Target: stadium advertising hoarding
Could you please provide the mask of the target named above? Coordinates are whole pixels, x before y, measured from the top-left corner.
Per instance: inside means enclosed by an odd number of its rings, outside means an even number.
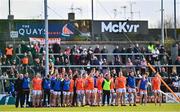
[[[65,23],[67,24],[49,24],[48,30],[49,37],[58,38],[70,38],[74,36],[75,35],[79,34],[78,29],[77,31],[74,25],[70,23]],[[21,37],[45,37],[45,27],[43,23],[42,24],[38,23],[39,24],[34,24],[30,23],[32,24],[17,24],[16,27],[16,31],[18,31],[18,36]]]
[[[111,35],[110,36],[121,34],[123,33],[132,34],[148,34],[148,21],[94,21],[93,28],[94,26],[94,33],[97,34]]]
[[[29,38],[30,42],[32,43],[36,43],[37,42],[41,44],[45,44],[45,38]],[[60,38],[49,38],[48,41],[49,44],[55,44],[56,43],[60,44],[61,40]]]
[[[166,93],[167,95],[166,95],[166,103],[175,103],[175,101],[174,100],[176,100],[176,97],[172,93]],[[179,92],[178,93],[175,93],[180,98],[180,93]],[[167,96],[167,95],[169,95]],[[170,97],[172,97],[170,98]],[[174,98],[172,99],[172,98]],[[168,97],[169,96],[169,97]],[[174,99],[174,100],[173,99]]]

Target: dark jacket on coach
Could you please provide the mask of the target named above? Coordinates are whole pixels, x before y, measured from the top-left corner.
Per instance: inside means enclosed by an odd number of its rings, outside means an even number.
[[[18,92],[22,92],[23,90],[23,86],[22,88],[23,83],[23,79],[18,78],[15,82],[15,91]]]

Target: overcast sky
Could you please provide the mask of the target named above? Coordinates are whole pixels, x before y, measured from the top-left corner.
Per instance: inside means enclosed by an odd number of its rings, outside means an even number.
[[[153,27],[157,26],[158,21],[160,21],[160,1],[162,0],[94,0],[94,18],[97,20],[109,19],[110,20],[115,19],[122,20],[126,18],[127,18],[131,19],[130,8],[130,3],[133,3],[132,8],[134,13],[133,15],[133,19],[136,20],[148,20],[150,25],[148,26]],[[77,10],[73,10],[76,14],[76,19],[90,19],[91,17],[91,0],[48,0],[48,7],[49,19],[67,19],[67,13],[71,11],[71,7],[72,7]],[[15,19],[43,19],[44,17],[43,4],[44,0],[11,0],[11,13],[14,15]],[[173,0],[164,0],[164,7],[165,11],[164,13],[165,18],[169,18],[173,17]],[[8,13],[8,0],[0,0],[0,19],[7,19]],[[179,20],[180,16],[180,0],[177,0],[177,20]],[[121,7],[126,6],[126,11]]]

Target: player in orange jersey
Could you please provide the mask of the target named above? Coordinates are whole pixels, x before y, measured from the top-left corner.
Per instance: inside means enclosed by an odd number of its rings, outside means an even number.
[[[102,101],[102,82],[104,81],[103,74],[99,74],[97,81],[96,85],[97,83],[97,90],[98,88],[97,95],[97,101],[96,101],[98,106],[100,106],[100,102]]]
[[[69,105],[72,106],[73,97],[74,93],[74,80],[72,79],[72,75],[69,76],[70,80],[70,89],[69,90],[70,94],[69,101]]]
[[[110,81],[111,81],[110,89],[111,97],[111,106],[114,106],[115,96],[116,94],[114,88],[115,90],[115,80],[113,76],[111,75]]]
[[[42,79],[40,74],[39,73],[33,78],[32,82],[33,92],[32,90],[33,96],[33,106],[35,107],[39,107],[40,106],[40,102],[42,94]]]
[[[126,87],[126,77],[124,77],[122,71],[120,71],[117,78],[116,77],[115,84],[117,94],[116,101],[116,105],[119,105],[119,100],[120,98],[121,106],[127,106],[125,105],[125,101]]]
[[[77,102],[79,106],[79,104],[80,102],[82,107],[83,106],[84,96],[84,87],[85,83],[82,77],[82,75],[78,75],[78,77],[75,82],[76,89],[77,97]]]
[[[157,72],[155,76],[152,80],[152,88],[154,92],[154,96],[155,106],[157,103],[159,99],[159,105],[161,105],[162,96],[160,88],[161,84],[160,76],[159,76]]]
[[[94,90],[94,80],[93,75],[94,74],[90,73],[86,80],[86,84],[87,88],[86,92],[87,94],[87,98],[88,104],[92,106],[93,104],[94,106],[94,97],[95,99]]]

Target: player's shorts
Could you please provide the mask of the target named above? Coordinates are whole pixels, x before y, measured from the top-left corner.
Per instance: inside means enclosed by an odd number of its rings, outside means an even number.
[[[115,91],[116,90],[112,89],[111,88],[110,93],[115,93]]]
[[[54,91],[53,94],[56,95],[61,95],[61,91]]]
[[[98,91],[96,92],[101,94],[102,92],[102,90],[96,90]]]
[[[68,91],[63,91],[63,95],[70,95],[70,92]]]
[[[129,93],[136,92],[136,89],[134,88],[128,88],[128,91]]]
[[[50,94],[51,92],[53,95],[54,90],[50,90]]]
[[[73,96],[74,92],[69,92],[71,96],[72,94]]]
[[[42,91],[40,90],[34,90],[32,91],[33,95],[41,95],[42,93]]]
[[[154,93],[160,93],[160,90],[153,90]]]
[[[94,88],[93,93],[97,93],[98,89],[96,88]]]
[[[79,94],[84,94],[84,90],[76,90],[76,93]]]
[[[158,94],[161,95],[161,90],[153,90],[153,92]]]
[[[117,91],[117,93],[125,93],[126,92],[126,88],[119,88],[115,91]]]
[[[147,90],[144,90],[140,89],[140,95],[147,95]]]

